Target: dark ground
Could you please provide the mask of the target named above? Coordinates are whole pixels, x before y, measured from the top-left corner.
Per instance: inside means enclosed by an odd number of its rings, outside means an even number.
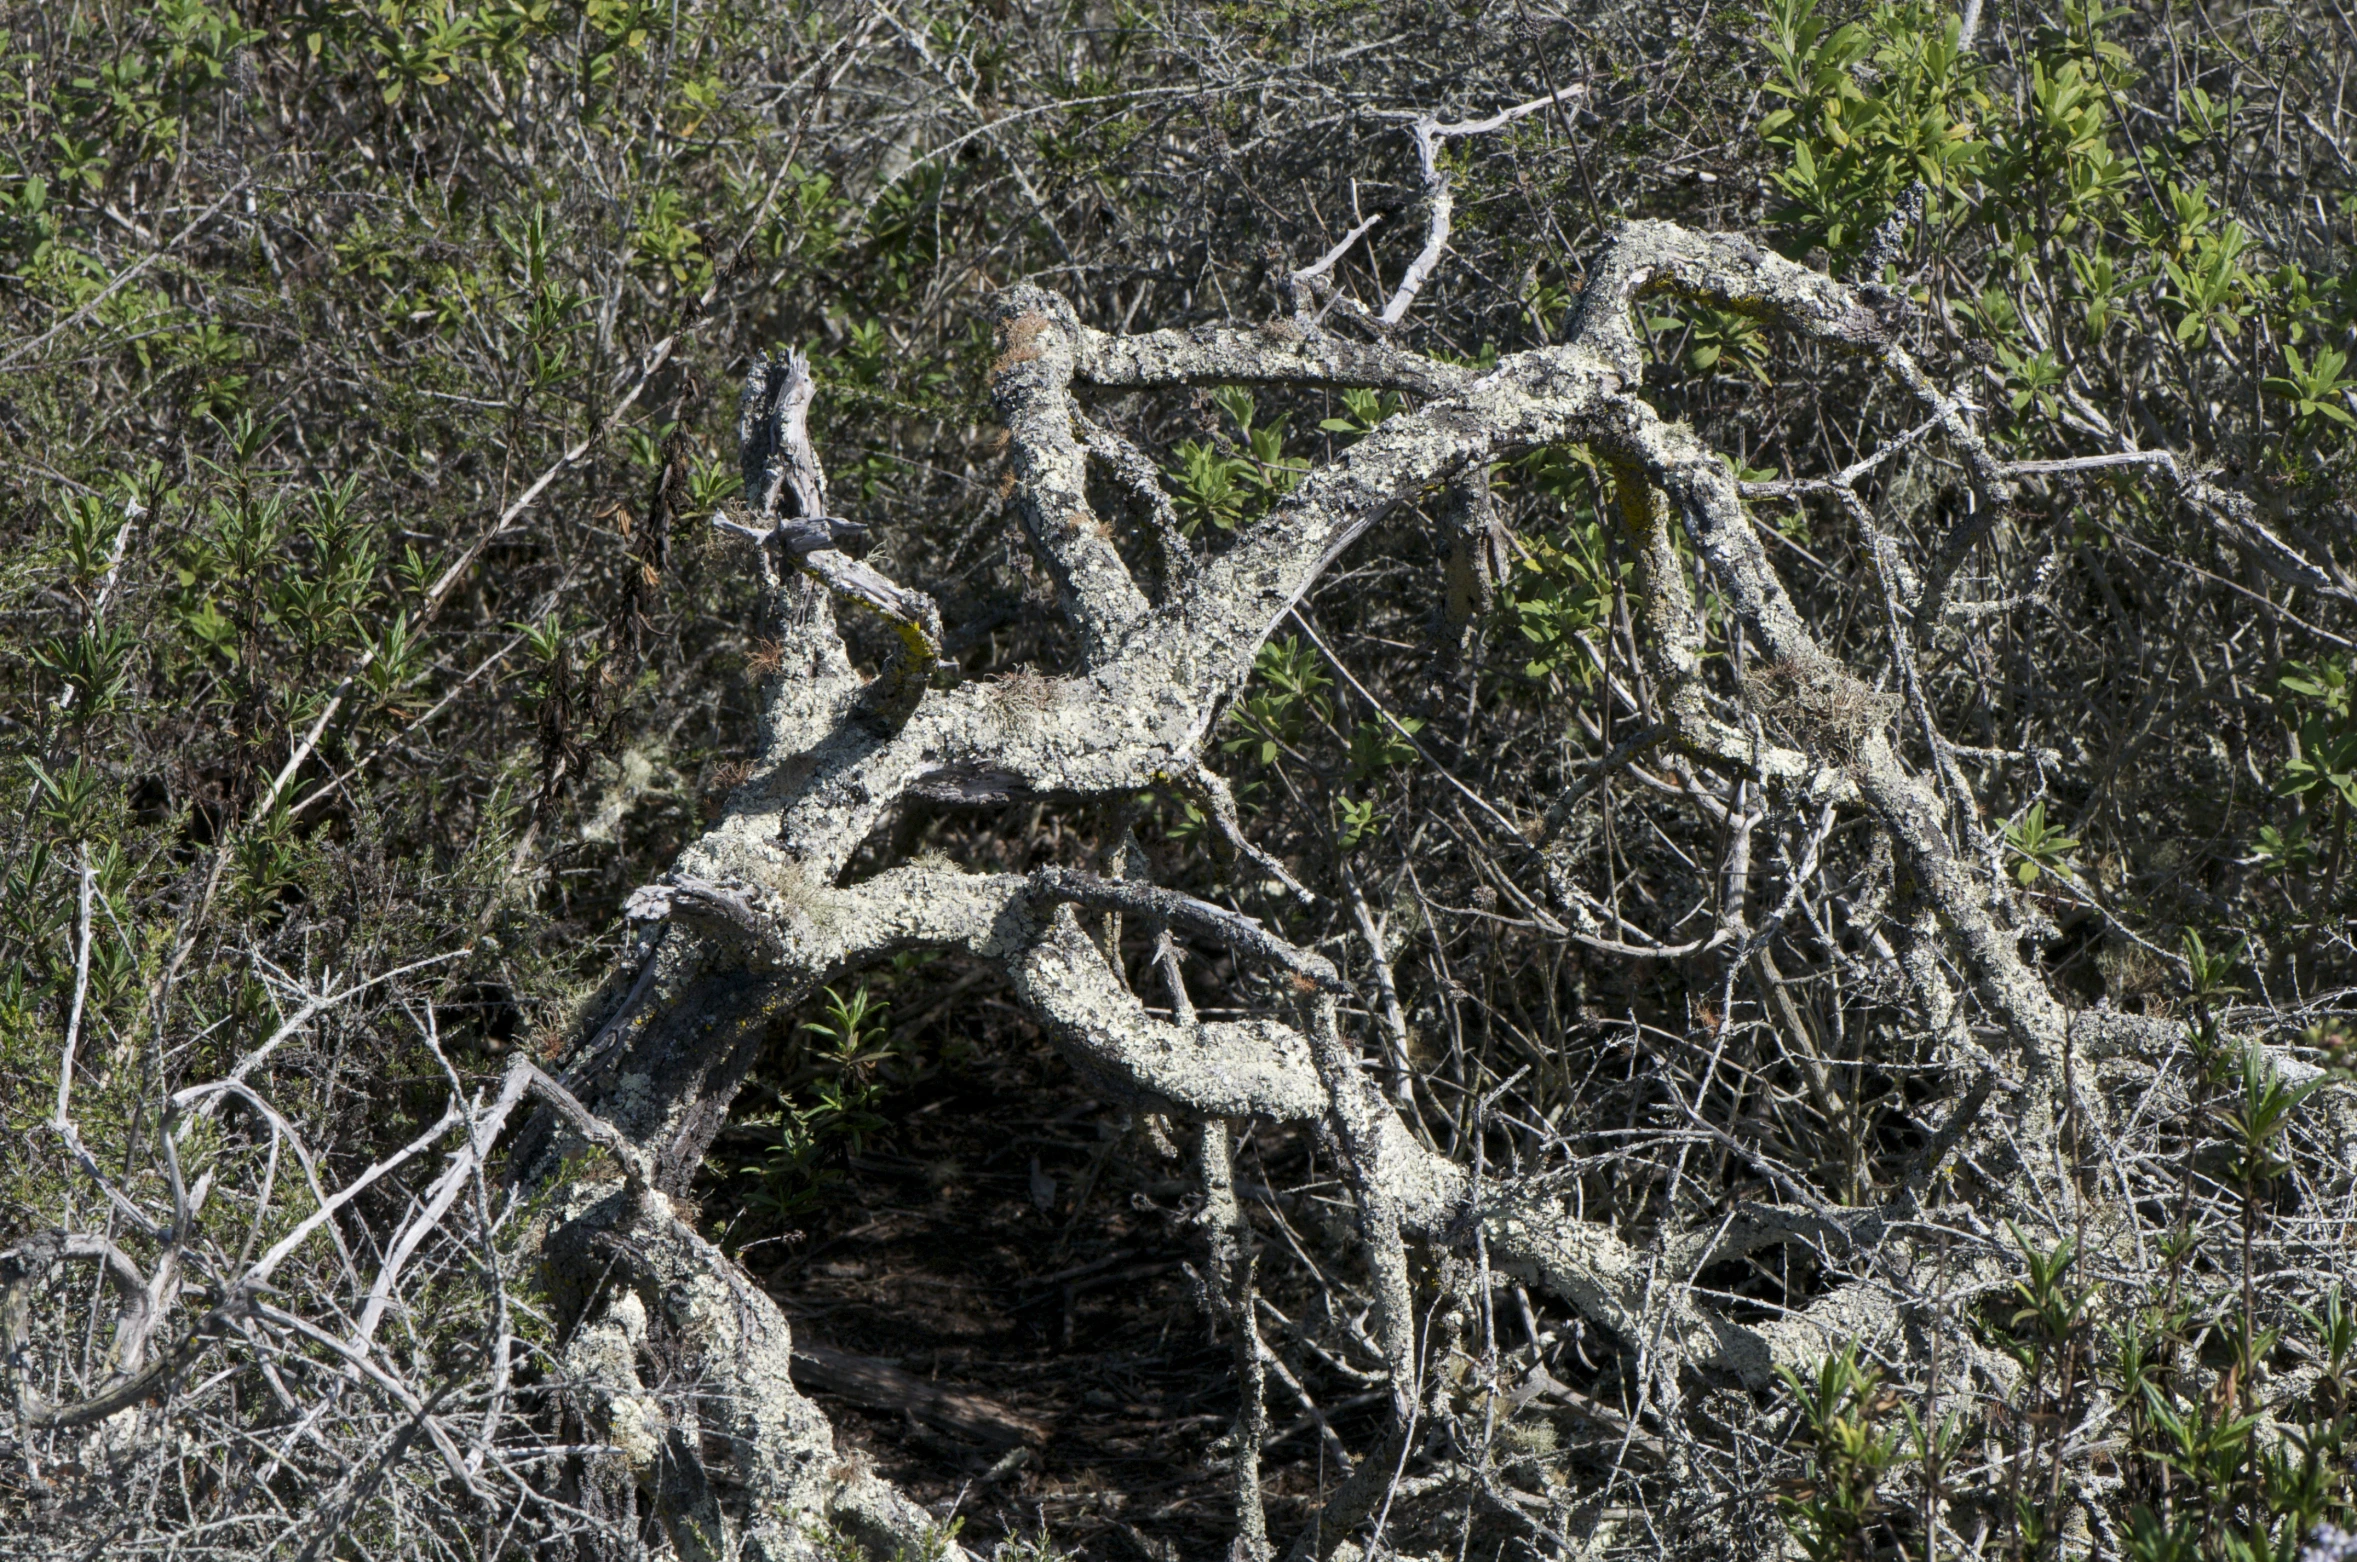
[[[786,1223],[745,1220],[744,1260],[795,1322],[796,1344],[851,1357],[851,1375],[796,1372],[839,1430],[912,1498],[963,1517],[969,1545],[1046,1531],[1062,1548],[1095,1556],[1224,1557],[1233,1526],[1223,1439],[1236,1414],[1231,1342],[1213,1336],[1193,1278],[1203,1252],[1191,1158],[1156,1145],[1156,1128],[1100,1100],[1009,1011],[998,1034],[966,1051],[927,1037],[920,1050],[952,1054],[878,1105],[888,1124],[853,1153],[838,1143],[824,1158],[818,1195]],[[1296,1248],[1293,1264],[1264,1266],[1264,1285],[1327,1245],[1303,1220],[1332,1219],[1299,1192],[1317,1146],[1306,1136],[1262,1129],[1238,1156],[1241,1189],[1277,1184],[1292,1242],[1265,1197],[1254,1212],[1265,1242]],[[1264,1472],[1271,1529],[1289,1531],[1334,1476],[1301,1401],[1272,1374]],[[1345,1442],[1365,1446],[1381,1412],[1373,1381],[1286,1345],[1283,1328],[1265,1313],[1261,1322]],[[721,1166],[758,1154],[766,1132],[736,1127],[714,1149]],[[707,1220],[735,1215],[749,1181],[740,1175],[709,1188]],[[1269,1299],[1290,1319],[1317,1315],[1319,1296],[1287,1294],[1280,1280]],[[756,1113],[766,1094],[755,1088],[743,1100]]]

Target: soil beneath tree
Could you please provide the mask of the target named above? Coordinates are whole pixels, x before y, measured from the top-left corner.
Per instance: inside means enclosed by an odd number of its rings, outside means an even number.
[[[915,1501],[962,1522],[961,1541],[981,1551],[1007,1536],[1047,1536],[1064,1551],[1097,1557],[1226,1558],[1234,1524],[1225,1446],[1237,1412],[1232,1343],[1213,1334],[1193,1279],[1203,1251],[1191,1159],[1122,1107],[1101,1101],[1010,1012],[998,1014],[1000,1035],[885,1100],[886,1129],[827,1154],[819,1195],[786,1224],[745,1240],[740,1258],[794,1321],[799,1382],[830,1415],[839,1435]],[[1321,1436],[1296,1397],[1272,1376],[1264,1486],[1271,1530],[1282,1538],[1304,1521],[1336,1473],[1322,1462]],[[1308,1360],[1301,1380],[1345,1442],[1365,1446],[1382,1410],[1366,1383]],[[1286,1165],[1294,1189],[1314,1147],[1300,1133],[1271,1137],[1266,1128],[1238,1165],[1241,1184]],[[707,1220],[728,1220],[743,1201],[741,1179],[707,1188]],[[714,1149],[720,1165],[754,1153],[760,1130],[731,1128]],[[1263,1292],[1294,1317],[1279,1284]]]

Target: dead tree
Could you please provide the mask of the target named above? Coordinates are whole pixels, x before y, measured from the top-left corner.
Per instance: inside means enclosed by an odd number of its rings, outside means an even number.
[[[1911,645],[1937,636],[1953,576],[2009,497],[2013,474],[1896,340],[1897,299],[1802,268],[1742,238],[1643,222],[1623,226],[1592,266],[1569,339],[1477,373],[1376,340],[1344,341],[1303,311],[1271,326],[1109,335],[1082,325],[1064,299],[1026,285],[999,294],[992,395],[1011,436],[1016,507],[1080,649],[1075,664],[1043,682],[936,684],[942,630],[933,604],[853,556],[804,426],[813,386],[801,360],[755,364],[745,386],[740,435],[760,566],[773,574],[784,666],[767,697],[764,755],[719,822],[631,906],[647,930],[645,965],[564,1076],[644,1169],[629,1191],[582,1178],[566,1189],[546,1247],[555,1273],[585,1273],[591,1245],[622,1257],[568,1353],[642,1480],[674,1482],[678,1522],[731,1534],[732,1555],[799,1556],[807,1517],[820,1514],[877,1543],[908,1543],[926,1522],[833,1452],[824,1421],[789,1387],[787,1322],[682,1222],[673,1207],[725,1116],[767,1018],[836,977],[905,950],[949,950],[995,965],[1077,1068],[1140,1107],[1210,1124],[1255,1117],[1326,1124],[1347,1164],[1393,1386],[1390,1431],[1297,1549],[1330,1550],[1380,1501],[1416,1428],[1421,1370],[1405,1244],[1480,1252],[1493,1270],[1543,1287],[1642,1354],[1658,1405],[1698,1373],[1758,1387],[1845,1339],[1904,1336],[1912,1297],[2002,1281],[1987,1258],[1940,1263],[1920,1218],[1952,1153],[2007,1172],[1977,1199],[1981,1222],[2045,1224],[2089,1195],[2056,1176],[2058,1122],[2109,1116],[2083,1080],[2095,1059],[2148,1044],[2137,1022],[2110,1016],[2077,1025],[2021,955],[1971,793],[1908,674]],[[1154,787],[1183,789],[1252,857],[1205,747],[1263,643],[1317,579],[1393,508],[1515,452],[1574,441],[1608,464],[1641,574],[1640,641],[1662,701],[1658,716],[1559,800],[1558,825],[1612,769],[1657,749],[1679,756],[1747,830],[1770,810],[1800,818],[1811,857],[1838,821],[1862,817],[1885,839],[1907,891],[1869,933],[1944,1043],[1949,1107],[1895,1198],[1842,1208],[1781,1175],[1783,1198],[1666,1234],[1648,1251],[1571,1214],[1545,1177],[1483,1179],[1420,1144],[1364,1073],[1335,1001],[1352,990],[1331,962],[1221,908],[1139,881],[1115,842],[1100,876],[1062,869],[998,876],[914,862],[846,883],[852,853],[903,800],[1120,799]],[[1922,401],[1926,427],[1967,461],[1979,504],[1932,557],[1909,565],[1855,499],[1850,472],[1826,483],[1875,539],[1881,620],[1902,673],[1897,691],[1877,691],[1825,649],[1765,554],[1725,461],[1642,399],[1637,307],[1656,295],[1710,303],[1870,360]],[[1086,495],[1092,459],[1163,513],[1150,462],[1088,418],[1086,393],[1234,384],[1386,389],[1416,399],[1222,551],[1149,594]],[[1194,1020],[1180,988],[1160,1018],[1107,957],[1106,917],[1184,930],[1284,974],[1291,1009],[1235,1022]],[[1644,957],[1722,951],[1731,971],[1749,966],[1792,902],[1751,917],[1738,895],[1705,938],[1672,950],[1623,925],[1535,842],[1492,819],[1527,874],[1529,906],[1562,936]],[[1835,1255],[1856,1277],[1787,1318],[1739,1324],[1682,1284],[1711,1261],[1793,1240]],[[632,1349],[657,1311],[701,1352],[703,1425],[661,1424],[632,1373]],[[1671,533],[1681,528],[1757,651],[1752,677],[1733,699],[1701,675],[1699,623]],[[2127,450],[2090,464],[2140,463],[2245,545],[2263,548],[2247,508],[2150,452]],[[842,611],[878,614],[900,646],[873,682],[855,676],[836,622]],[[1240,1482],[1239,1534],[1265,1555],[1256,1493]],[[1227,1173],[1216,1133],[1203,1165],[1215,1203]],[[717,1435],[733,1468],[692,1471]],[[1972,1010],[1998,1028],[1994,1048],[1973,1039]]]
[[[1294,275],[1295,313],[1263,326],[1106,335],[1036,286],[997,294],[992,396],[1011,437],[1014,506],[1078,646],[1072,666],[1009,682],[946,680],[936,605],[861,560],[862,530],[833,516],[806,420],[816,386],[800,357],[753,365],[739,418],[750,563],[769,579],[781,664],[766,688],[759,760],[716,824],[629,902],[639,951],[554,1076],[519,1060],[492,1101],[461,1100],[405,1156],[462,1127],[464,1144],[328,1325],[270,1299],[274,1267],[379,1175],[366,1172],[265,1252],[210,1271],[203,1314],[167,1330],[205,1188],[179,1189],[165,1226],[116,1196],[117,1213],[167,1254],[149,1275],[101,1235],[72,1235],[5,1254],[5,1322],[18,1438],[105,1423],[154,1393],[201,1348],[312,1353],[395,1407],[371,1462],[357,1461],[314,1522],[329,1524],[421,1436],[456,1491],[542,1478],[493,1454],[511,1341],[504,1322],[479,1367],[479,1439],[380,1359],[372,1336],[420,1243],[474,1209],[480,1238],[521,1208],[580,1421],[683,1558],[805,1558],[823,1526],[877,1550],[959,1548],[838,1444],[791,1379],[792,1332],[776,1304],[694,1227],[682,1201],[773,1020],[832,980],[909,950],[949,951],[995,967],[1076,1068],[1122,1100],[1196,1124],[1217,1271],[1248,1326],[1250,1270],[1235,1263],[1227,1125],[1252,1118],[1321,1125],[1346,1166],[1390,1385],[1387,1427],[1310,1527],[1271,1538],[1255,1478],[1261,1348],[1241,1327],[1238,1555],[1326,1555],[1408,1482],[1477,1488],[1492,1477],[1431,1408],[1432,1339],[1419,1337],[1410,1244],[1464,1256],[1474,1275],[1540,1287],[1625,1345],[1674,1472],[1680,1397],[1699,1381],[1761,1388],[1845,1340],[1979,1349],[1922,1305],[2007,1283],[1991,1246],[1949,1248],[1941,1229],[2073,1224],[2097,1243],[2132,1239],[2099,1190],[2063,1173],[2058,1138],[2117,1126],[2098,1069],[2168,1044],[2165,1028],[2115,1015],[2072,1016],[2028,962],[1974,794],[1915,682],[1916,654],[1946,632],[1957,576],[2019,477],[1900,344],[1901,301],[1790,262],[1741,237],[1631,222],[1595,257],[1567,339],[1477,371],[1404,349],[1390,337],[1447,244],[1448,188],[1433,148],[1470,127],[1417,122],[1433,217],[1425,249],[1381,310],[1317,308],[1327,260]],[[1145,881],[1123,839],[1107,842],[1099,870],[988,874],[917,860],[852,880],[854,854],[906,800],[1115,802],[1160,787],[1194,798],[1235,852],[1290,880],[1249,838],[1206,748],[1265,642],[1320,577],[1391,512],[1519,452],[1578,443],[1605,467],[1633,555],[1635,633],[1655,695],[1651,721],[1609,751],[1529,829],[1477,797],[1528,916],[1555,936],[1635,959],[1715,956],[1730,982],[1759,966],[1833,829],[1857,821],[1882,841],[1898,889],[1854,927],[1937,1037],[1943,1112],[1896,1191],[1872,1204],[1836,1205],[1698,1113],[1690,1126],[1752,1164],[1777,1195],[1666,1227],[1647,1245],[1577,1216],[1553,1175],[1503,1176],[1429,1148],[1370,1077],[1339,1000],[1392,990],[1378,940],[1363,979],[1235,912]],[[1658,297],[1706,303],[1864,360],[1922,403],[1917,441],[1942,441],[1968,469],[1976,503],[1939,547],[1910,560],[1855,495],[1864,466],[1819,481],[1870,540],[1893,687],[1877,688],[1830,651],[1765,552],[1727,462],[1641,397],[1640,306]],[[1226,385],[1378,389],[1411,401],[1208,558],[1175,544],[1155,590],[1135,576],[1088,494],[1092,461],[1170,527],[1152,461],[1088,415],[1087,395]],[[1747,882],[1754,835],[1789,835],[1782,900],[1755,906],[1737,887],[1706,934],[1674,945],[1645,933],[1583,883],[1557,838],[1619,768],[1658,762],[1729,831],[1729,884]],[[29,1376],[28,1296],[66,1261],[95,1263],[117,1296],[112,1375],[80,1402],[51,1403]],[[1120,921],[1220,945],[1275,974],[1286,1000],[1250,1019],[1199,1019],[1167,959],[1168,1004],[1150,1007],[1116,953]],[[1691,1284],[1709,1263],[1801,1242],[1848,1276],[1797,1312],[1745,1322]],[[2141,467],[2271,570],[2313,570],[2238,501],[2156,452],[2124,447],[2081,464]],[[1710,673],[1681,533],[1752,653],[1739,680]],[[165,1140],[232,1100],[279,1128],[244,1077],[268,1046],[226,1079],[180,1092]],[[879,617],[897,645],[876,677],[857,674],[838,623],[845,612]],[[543,1104],[510,1153],[510,1203],[485,1183],[493,1142],[532,1098]],[[1978,1170],[1968,1190],[1941,1177],[1959,1154]],[[1309,884],[1299,897],[1355,897],[1355,886]],[[62,1085],[55,1124],[76,1144]]]

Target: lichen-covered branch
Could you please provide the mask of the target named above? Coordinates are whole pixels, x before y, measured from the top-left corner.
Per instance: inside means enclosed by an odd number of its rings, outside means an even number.
[[[1068,303],[1035,287],[1008,288],[995,301],[998,355],[992,366],[992,396],[1010,435],[1019,513],[1032,543],[1055,579],[1066,615],[1082,638],[1087,661],[1102,658],[1148,607],[1114,545],[1110,528],[1093,513],[1086,492],[1085,454],[1076,434],[1071,389],[1082,348],[1082,330]]]
[[[1121,337],[1083,328],[1074,380],[1107,391],[1235,384],[1288,384],[1394,390],[1429,397],[1459,393],[1476,378],[1472,371],[1386,344],[1355,343],[1323,332],[1310,336],[1289,323],[1252,330],[1212,326]]]
[[[909,949],[951,949],[995,966],[1077,1068],[1112,1097],[1209,1122],[1251,1117],[1333,1126],[1358,1207],[1399,1436],[1417,1415],[1408,1239],[1452,1247],[1476,1234],[1500,1272],[1542,1286],[1669,1372],[1718,1372],[1755,1387],[1842,1339],[1896,1339],[1925,1251],[1908,1227],[1937,1162],[1975,1140],[1992,1089],[2027,1093],[2010,1126],[2033,1146],[2050,1142],[2065,1014],[2019,951],[2000,888],[1950,835],[1978,828],[1952,771],[1936,786],[1906,763],[1884,699],[1824,647],[1764,552],[1725,461],[1643,401],[1635,309],[1654,294],[1708,301],[1894,367],[1956,441],[1974,436],[1890,341],[1891,300],[1780,259],[1742,238],[1632,222],[1597,257],[1566,342],[1506,358],[1485,375],[1292,327],[1110,336],[1082,327],[1067,303],[1035,287],[1000,294],[993,395],[1010,428],[1017,508],[1080,646],[1073,670],[935,689],[915,641],[900,683],[880,697],[851,676],[820,595],[780,603],[799,678],[773,696],[770,749],[725,816],[638,905],[657,935],[582,1087],[584,1108],[646,1154],[645,1206],[680,1188],[718,1126],[766,1019],[840,973]],[[1811,798],[1821,842],[1840,809],[1866,811],[1914,897],[1894,951],[1952,1064],[1972,1062],[1939,956],[1946,951],[2011,1039],[2020,1072],[2002,1077],[1981,1057],[1971,1095],[1940,1127],[1894,1206],[1839,1208],[1772,1174],[1795,1202],[1675,1221],[1647,1236],[1576,1218],[1544,1175],[1483,1180],[1421,1143],[1363,1072],[1332,1007],[1344,987],[1330,963],[1231,911],[1139,881],[1063,870],[988,875],[913,863],[843,884],[854,851],[901,801],[1063,796],[1114,801],[1147,789],[1216,787],[1204,751],[1272,628],[1339,557],[1389,513],[1522,449],[1577,440],[1604,459],[1638,565],[1635,637],[1648,711],[1597,776],[1667,740],[1685,795],[1747,841],[1767,799]],[[1084,419],[1073,391],[1226,383],[1374,386],[1424,397],[1299,482],[1268,515],[1197,565],[1167,569],[1162,601],[1149,604],[1085,496],[1089,454],[1108,463],[1165,532],[1173,520],[1142,454]],[[630,1367],[659,1318],[706,1345],[703,1361],[749,1401],[731,1447],[779,1503],[835,1512],[849,1500],[795,1462],[824,1435],[785,1379],[784,1322],[734,1294],[726,1261],[676,1224],[629,1212],[621,1194],[570,1207],[557,1240],[637,1244],[636,1292],[597,1299],[572,1355],[640,1482],[656,1482],[677,1515],[718,1512],[708,1480],[663,1487],[668,1432]],[[758,366],[747,396],[746,470],[782,550],[843,595],[940,640],[939,624],[837,546],[803,424],[803,380]],[[1157,1018],[1077,908],[1217,941],[1293,984],[1309,1020]],[[1857,1278],[1772,1321],[1742,1324],[1692,1290],[1702,1266],[1777,1243],[1805,1243]],[[1729,694],[1704,665],[1702,625],[1671,529],[1681,527],[1752,651],[1748,680]],[[1736,886],[1713,933],[1652,949],[1583,912],[1582,942],[1665,958],[1758,953]],[[1594,783],[1583,781],[1549,815],[1556,831]],[[1566,878],[1550,887],[1575,911],[1587,896]],[[1383,1480],[1395,1450],[1358,1471]]]

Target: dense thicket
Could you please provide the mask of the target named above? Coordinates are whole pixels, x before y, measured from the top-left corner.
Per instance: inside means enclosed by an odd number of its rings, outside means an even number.
[[[912,798],[862,839],[844,881],[941,860],[984,874],[1088,867],[1237,909],[1343,972],[1343,1027],[1422,1146],[1486,1175],[1536,1178],[1659,1270],[1688,1231],[1774,1204],[1827,1222],[1642,1280],[1651,1340],[1536,1284],[1494,1288],[1466,1230],[1415,1248],[1418,1431],[1387,1430],[1380,1266],[1360,1252],[1346,1145],[1303,1122],[1240,1124],[1235,1221],[1167,1150],[1194,1127],[1087,1074],[990,962],[924,949],[864,962],[770,1014],[729,1120],[660,1177],[790,1313],[879,1358],[811,1359],[841,1439],[930,1506],[939,1543],[1225,1553],[1239,1443],[1257,1445],[1275,1542],[1308,1534],[1347,1457],[1399,1461],[1370,1545],[1419,1553],[2288,1556],[2320,1521],[2350,1522],[2357,1201],[2347,1084],[2357,717],[2351,705],[2357,194],[2344,106],[2357,31],[2335,6],[1597,6],[809,4],[617,0],[73,1],[9,6],[0,136],[0,1238],[13,1421],[0,1424],[0,1551],[261,1555],[697,1551],[702,1497],[599,1461],[631,1433],[567,1377],[587,1307],[537,1268],[549,1185],[441,1174],[517,1056],[567,1066],[641,968],[624,901],[665,873],[754,771],[789,634],[741,541],[738,385],[766,354],[807,353],[831,511],[873,533],[867,563],[939,604],[938,691],[984,680],[1035,706],[1090,652],[1057,566],[1028,542],[992,310],[1030,282],[1108,334],[1207,324],[1397,347],[1454,375],[1571,339],[1598,255],[1635,218],[1738,234],[1859,289],[1951,406],[1947,423],[1887,367],[1704,287],[1640,300],[1644,399],[1724,455],[1783,588],[1870,697],[1833,711],[1814,668],[1774,654],[1687,528],[1645,555],[1646,480],[1583,441],[1520,447],[1406,496],[1276,626],[1209,740],[1251,850],[1183,774],[1121,797]],[[1316,469],[1457,384],[1202,383],[1091,393],[1099,431],[1145,453],[1166,505],[1100,458],[1087,495],[1156,603],[1253,535]],[[1990,925],[2076,1016],[2049,1165],[2003,1165],[2016,1036],[1874,815],[1697,751],[1674,717],[1651,605],[1691,596],[1694,710],[1767,751],[1850,757],[1877,731],[1930,783]],[[1673,1290],[1768,1324],[1850,1284],[1889,1300],[1892,1328],[1826,1342],[1794,1380],[1755,1381],[1661,1345]],[[1287,988],[1200,936],[1181,989],[1207,1020],[1285,1011]],[[1240,1411],[1230,1338],[1259,1286],[1269,1414]],[[1137,914],[1097,931],[1120,977],[1169,1012]],[[1394,322],[1376,321],[1425,243],[1445,180],[1449,248]],[[888,624],[844,614],[862,673],[906,665]],[[1547,100],[1418,164],[1417,116],[1456,126]],[[1856,1210],[1906,1225],[1913,1269],[1832,1216]],[[889,1545],[819,1516],[793,1532],[814,1549]],[[34,1414],[131,1383],[87,1429]],[[237,1299],[256,1254],[273,1254],[271,1318]],[[419,1148],[306,1229],[335,1188]],[[940,1249],[981,1299],[942,1302]],[[153,1303],[127,1351],[121,1285]]]

